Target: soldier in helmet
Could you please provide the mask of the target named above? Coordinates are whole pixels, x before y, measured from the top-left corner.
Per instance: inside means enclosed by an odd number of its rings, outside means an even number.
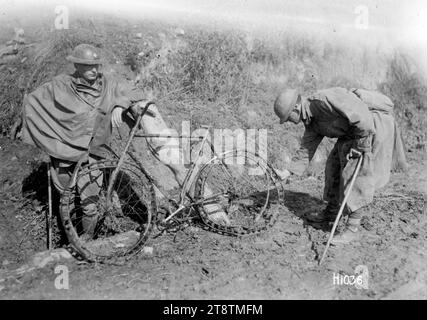
[[[394,159],[394,166],[398,165],[402,168],[406,168],[406,161],[400,135],[392,113],[393,105],[389,98],[377,92],[371,92],[359,89],[329,88],[308,96],[303,96],[293,89],[287,89],[278,96],[274,103],[274,111],[279,118],[281,124],[288,121],[297,124],[303,122],[305,130],[302,140],[302,149],[308,150],[308,160],[311,161],[323,137],[337,138],[335,145],[328,157],[325,170],[325,185],[323,199],[328,202],[325,210],[319,214],[308,217],[312,221],[332,224],[336,217],[345,193],[355,169],[358,157],[363,156],[362,165],[352,190],[347,201],[348,218],[346,226],[343,232],[333,239],[333,244],[341,244],[348,243],[358,238],[361,219],[364,214],[364,209],[373,199],[374,191],[383,186],[388,182]],[[293,166],[298,167],[297,160]]]
[[[125,94],[121,85],[114,80],[100,72],[102,61],[97,49],[93,46],[88,44],[79,44],[66,59],[74,64],[75,70],[74,74],[62,74],[55,77],[26,96],[24,100],[23,121],[23,140],[28,143],[36,145],[46,152],[51,158],[52,179],[56,188],[62,196],[69,185],[74,170],[79,159],[86,154],[90,143],[90,151],[89,162],[97,160],[101,156],[100,146],[107,143],[112,131],[112,126],[119,126],[122,122],[122,112],[130,107],[130,101]],[[85,190],[89,190],[81,200],[83,215],[81,222],[83,238],[88,239],[92,238],[98,218],[98,213],[93,200],[98,194],[102,177],[101,172],[97,177],[87,178],[89,185]],[[74,201],[72,198],[69,205],[73,205]]]

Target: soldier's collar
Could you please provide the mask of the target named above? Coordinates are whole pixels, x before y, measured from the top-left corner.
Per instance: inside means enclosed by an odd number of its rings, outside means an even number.
[[[76,72],[72,75],[72,79],[74,83],[78,85],[82,85],[88,87],[95,88],[101,86],[102,86],[103,80],[103,75],[102,73],[98,73],[98,76],[96,80],[91,84],[82,77],[79,76],[77,72]]]

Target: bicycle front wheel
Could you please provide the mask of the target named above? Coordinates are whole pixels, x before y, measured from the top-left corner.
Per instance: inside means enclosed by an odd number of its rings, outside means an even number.
[[[261,232],[273,224],[278,211],[278,205],[283,199],[283,187],[279,177],[267,162],[256,154],[246,151],[234,150],[222,154],[212,159],[200,169],[195,186],[195,196],[201,218],[205,224],[215,231],[224,234],[238,236]]]
[[[82,167],[78,172],[74,191],[65,194],[61,200],[60,216],[70,244],[85,260],[94,261],[112,257],[124,256],[139,251],[147,240],[153,217],[157,210],[154,186],[135,164],[125,161],[112,182],[111,176],[118,164],[118,159],[112,160],[101,160]],[[113,185],[109,195],[107,191],[109,185]]]

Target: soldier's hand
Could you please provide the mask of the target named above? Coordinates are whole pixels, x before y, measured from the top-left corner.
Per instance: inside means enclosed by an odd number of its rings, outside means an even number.
[[[362,152],[359,151],[353,148],[352,147],[347,155],[347,160],[352,159],[358,158],[362,156]]]
[[[138,104],[134,104],[130,109],[130,111],[132,115],[135,119],[141,114],[145,106],[146,105]],[[156,117],[156,114],[152,111],[149,109],[148,109],[145,114],[151,117]],[[151,105],[155,107],[155,105],[153,104]]]
[[[363,137],[355,140],[353,144],[353,148],[358,151],[362,153],[367,153],[371,152],[372,148],[372,137],[371,135],[369,136]]]
[[[111,122],[113,127],[119,127],[122,123],[123,122],[122,118],[122,114],[124,110],[125,109],[119,108],[121,107],[118,107],[114,108],[112,113]]]
[[[302,176],[306,170],[307,169],[307,165],[305,163],[301,162],[292,162],[290,163],[289,163],[286,169],[291,173],[298,176]]]

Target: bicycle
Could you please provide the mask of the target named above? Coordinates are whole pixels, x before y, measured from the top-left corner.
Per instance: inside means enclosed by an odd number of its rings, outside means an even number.
[[[73,186],[83,185],[79,190],[75,205],[71,207],[66,201],[62,202],[60,213],[62,223],[70,245],[80,256],[89,261],[97,261],[114,257],[131,256],[141,251],[154,225],[161,232],[168,229],[181,226],[186,222],[199,218],[199,225],[210,230],[226,235],[239,236],[261,232],[273,224],[278,210],[271,204],[274,193],[278,204],[282,201],[284,190],[279,176],[267,161],[255,153],[244,150],[231,150],[218,154],[211,143],[207,144],[214,155],[207,161],[203,161],[202,156],[205,146],[208,142],[209,130],[202,136],[176,136],[156,134],[137,134],[143,117],[152,102],[146,104],[136,120],[120,156],[107,147],[105,158],[82,166],[76,171]],[[167,196],[160,186],[130,149],[134,138],[154,138],[183,138],[199,141],[200,145],[196,158],[191,164],[186,174],[177,198]],[[82,205],[79,201],[83,194],[95,183],[98,187],[97,196],[92,198],[100,214],[95,231],[94,241],[83,241],[80,224]],[[213,218],[218,211],[225,215],[226,221],[220,221]],[[164,195],[160,207],[157,199],[159,193]]]

